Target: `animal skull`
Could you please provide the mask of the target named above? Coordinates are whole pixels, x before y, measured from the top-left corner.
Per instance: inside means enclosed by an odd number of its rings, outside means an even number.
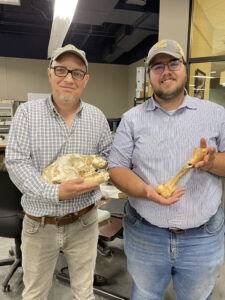
[[[96,155],[91,155],[69,154],[65,154],[57,159],[57,160],[43,170],[42,175],[45,179],[51,183],[57,184],[67,180],[70,180],[80,178],[84,178],[84,183],[101,183],[109,179],[109,173],[106,171],[100,173],[96,172],[98,169],[102,169],[107,168],[108,162],[102,159]]]

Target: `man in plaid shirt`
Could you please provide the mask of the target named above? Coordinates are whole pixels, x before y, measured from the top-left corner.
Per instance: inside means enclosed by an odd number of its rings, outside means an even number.
[[[28,102],[19,106],[13,120],[10,130],[9,139],[6,151],[6,166],[12,180],[23,194],[21,202],[25,213],[22,235],[22,262],[25,288],[23,292],[23,300],[47,299],[50,288],[55,267],[60,250],[63,251],[68,263],[71,282],[71,286],[74,299],[87,300],[94,300],[93,289],[93,283],[95,263],[97,250],[98,230],[97,212],[94,204],[101,198],[99,184],[95,183],[89,184],[84,184],[82,179],[71,180],[56,184],[52,184],[43,179],[41,175],[43,170],[61,156],[68,153],[77,153],[85,155],[97,154],[105,160],[108,156],[111,144],[111,135],[107,120],[99,109],[82,101],[80,97],[89,80],[88,63],[84,52],[72,45],[66,45],[53,53],[48,70],[48,75],[52,90],[52,95],[47,98]]]

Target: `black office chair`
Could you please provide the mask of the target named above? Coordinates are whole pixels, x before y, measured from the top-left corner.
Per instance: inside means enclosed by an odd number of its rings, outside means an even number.
[[[115,133],[118,126],[119,126],[121,119],[122,118],[108,118],[107,120],[111,131]]]
[[[15,238],[15,253],[11,250],[11,258],[0,260],[0,266],[12,265],[3,282],[2,283],[3,291],[5,292],[10,291],[9,281],[17,269],[17,268],[21,266],[21,248],[20,250],[21,242],[22,220],[23,219],[18,216],[18,212],[22,210],[21,204],[20,203],[22,194],[11,181],[7,172],[0,169],[0,195],[1,193],[0,200],[0,237]]]

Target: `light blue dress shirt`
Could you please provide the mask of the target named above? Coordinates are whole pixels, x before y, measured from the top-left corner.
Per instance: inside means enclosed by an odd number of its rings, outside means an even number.
[[[41,177],[42,171],[59,157],[68,153],[76,153],[86,155],[90,155],[97,154],[104,159],[107,159],[111,146],[111,135],[108,123],[102,112],[94,106],[81,101],[80,108],[74,119],[70,129],[68,127],[65,121],[57,111],[52,102],[51,97],[46,99],[29,101],[19,106],[14,117],[10,130],[8,143],[6,149],[6,163],[7,169],[12,180],[23,194],[21,203],[26,213],[35,216],[62,216],[72,212],[78,211],[101,199],[101,193],[99,187],[93,191],[68,200],[59,201],[59,184],[51,184]]]
[[[177,174],[187,161],[192,157],[194,148],[199,147],[201,138],[205,137],[208,147],[215,147],[217,152],[225,152],[225,108],[210,101],[202,100],[186,95],[184,101],[178,109],[171,114],[162,108],[152,97],[144,103],[133,108],[124,114],[116,133],[109,159],[109,168],[120,167],[125,167],[130,169],[146,182],[146,183],[155,187],[159,184],[167,181],[176,174]],[[167,206],[161,205],[150,200],[129,196],[129,200],[131,204],[141,216],[154,225],[165,228],[172,227],[184,229],[197,227],[203,224],[209,220],[211,216],[215,214],[221,202],[222,188],[221,178],[208,172],[197,169],[191,169],[179,182],[178,188],[185,187],[186,191],[177,203]]]

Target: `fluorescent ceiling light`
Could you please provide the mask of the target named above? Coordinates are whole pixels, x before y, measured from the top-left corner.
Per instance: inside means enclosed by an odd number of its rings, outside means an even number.
[[[20,6],[21,4],[20,5],[20,0],[0,0],[0,4],[13,5],[15,5]]]
[[[126,0],[126,4],[137,5],[143,6],[146,5],[146,1],[148,0]]]
[[[199,78],[208,78],[211,79],[216,78],[218,77],[209,76],[195,75],[192,77]]]
[[[57,0],[55,1],[54,14],[54,18],[58,18],[56,17],[67,19],[65,18],[69,18],[71,21],[73,18],[73,16],[77,6],[78,0]]]
[[[51,31],[49,44],[48,49],[48,58],[50,58],[54,50],[62,46],[63,42],[71,24],[74,15],[78,2],[78,0],[55,0],[55,5],[54,10],[53,21]]]

